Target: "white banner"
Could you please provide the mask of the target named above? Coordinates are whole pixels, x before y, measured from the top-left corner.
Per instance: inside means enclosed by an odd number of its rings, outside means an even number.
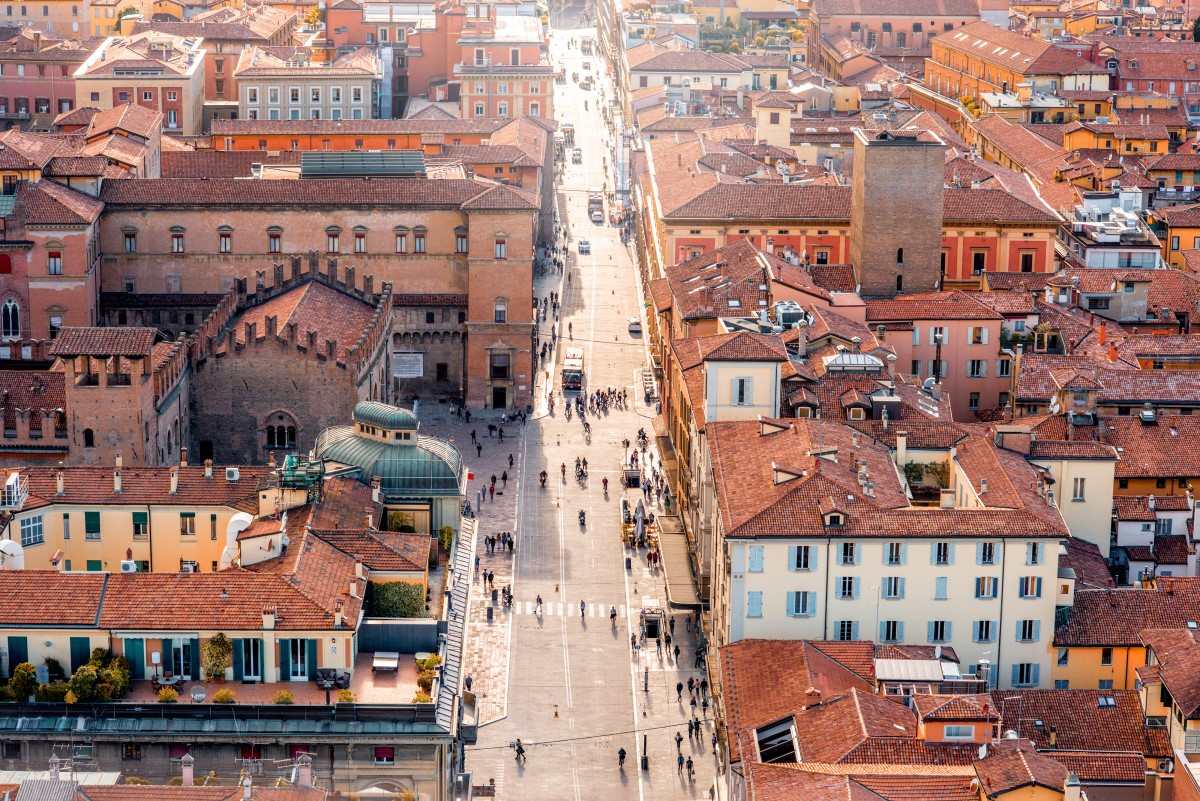
[[[414,352],[393,352],[393,376],[397,378],[422,378],[424,374],[423,365],[424,353]]]

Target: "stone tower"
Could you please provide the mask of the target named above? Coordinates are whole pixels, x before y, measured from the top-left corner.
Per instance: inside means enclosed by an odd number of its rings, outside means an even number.
[[[855,127],[851,217],[850,222],[850,257],[861,286],[861,295],[868,297],[888,297],[896,294],[936,290],[941,276],[941,245],[943,224],[944,142],[928,131],[866,131]]]

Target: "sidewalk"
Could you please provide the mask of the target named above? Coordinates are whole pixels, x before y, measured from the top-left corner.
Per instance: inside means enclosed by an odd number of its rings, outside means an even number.
[[[486,553],[485,538],[509,531],[516,539],[525,427],[518,422],[504,423],[505,440],[487,436],[488,423],[499,425],[499,415],[472,414],[472,423],[467,424],[440,406],[432,414],[422,415],[422,432],[446,438],[460,448],[468,468],[474,475],[468,486],[468,498],[477,515],[479,527],[476,542],[477,567],[473,573],[467,615],[468,636],[462,671],[464,677],[471,677],[477,698],[479,725],[489,724],[507,713],[510,618],[499,599],[500,592],[506,585],[513,589],[513,566],[515,554],[499,548],[491,555]],[[487,609],[491,602],[491,593],[484,591],[482,573],[494,570],[497,599],[492,622],[487,621]],[[489,499],[485,491],[482,505],[478,505],[479,491],[487,489],[492,475],[497,477],[495,495]],[[469,435],[473,429],[482,448],[480,456]],[[508,475],[507,485],[499,478],[506,470]],[[513,458],[513,467],[507,466],[510,453]]]

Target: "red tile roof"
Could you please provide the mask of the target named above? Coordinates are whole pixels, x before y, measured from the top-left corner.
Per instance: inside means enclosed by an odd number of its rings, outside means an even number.
[[[1186,496],[1141,496],[1115,495],[1113,499],[1113,511],[1119,521],[1146,521],[1153,522],[1156,518],[1156,511],[1190,511],[1190,502]],[[1154,509],[1150,507],[1150,497],[1154,497]]]
[[[26,225],[48,225],[84,226],[95,222],[104,208],[104,204],[86,195],[49,180],[34,182],[21,182],[17,188],[14,212]]]
[[[1062,647],[1088,646],[1093,647],[1137,646],[1140,642],[1140,633],[1145,629],[1186,628],[1189,621],[1200,623],[1200,578],[1160,578],[1157,589],[1126,588],[1118,589],[1077,589],[1073,606],[1068,610],[1066,623],[1056,628],[1053,644]]]
[[[241,346],[247,345],[245,325],[254,323],[256,337],[267,336],[267,317],[276,317],[277,335],[283,336],[289,323],[297,324],[297,341],[304,342],[308,332],[315,332],[317,352],[324,353],[327,339],[337,342],[337,359],[344,360],[350,359],[350,351],[374,322],[374,307],[364,300],[317,281],[310,281],[290,289],[260,304],[250,307],[233,318],[228,325],[229,336]]]
[[[1044,40],[1001,28],[980,20],[938,37],[938,43],[1018,74],[1033,76],[1058,75],[1086,75],[1102,73],[1103,68],[1086,60],[1071,50],[1054,45]]]
[[[54,571],[26,570],[0,570],[0,597],[5,598],[4,623],[9,626],[31,627],[44,626],[58,627],[63,626],[96,627],[104,592],[106,573],[66,573]]]
[[[956,768],[954,774],[947,776],[943,767],[884,764],[856,766],[836,766],[809,764],[774,764],[752,763],[748,770],[748,794],[753,801],[902,801],[977,801],[979,794],[974,775],[968,768]]]
[[[212,121],[211,131],[214,136],[258,135],[271,134],[279,135],[362,134],[413,134],[430,133],[457,134],[468,133],[489,134],[512,121],[500,118],[434,119],[301,120],[231,119],[217,118]]]
[[[974,765],[983,791],[990,799],[1024,787],[1040,787],[1062,792],[1069,772],[1062,764],[1047,756],[1037,753],[1030,743],[1003,741],[993,745],[990,752],[984,759],[976,761]]]
[[[152,328],[138,327],[103,328],[98,327],[66,327],[60,330],[51,347],[50,354],[54,356],[70,357],[78,355],[144,357],[149,355],[158,336],[158,331]]]
[[[114,493],[114,467],[65,467],[59,468],[32,466],[23,470],[29,481],[29,497],[24,508],[29,509],[60,503],[76,505],[127,504],[150,504],[197,507],[225,506],[257,512],[257,483],[272,470],[265,466],[240,466],[238,481],[228,481],[223,467],[214,468],[212,478],[205,478],[205,468],[201,466],[151,468],[121,468],[122,492]],[[173,495],[170,491],[170,476],[173,471],[178,471],[178,490]],[[63,472],[64,493],[58,496],[55,473]]]
[[[1098,546],[1077,537],[1073,537],[1065,542],[1065,552],[1059,555],[1059,568],[1073,570],[1076,578],[1076,592],[1086,589],[1114,589],[1116,585],[1107,563]]]
[[[1168,691],[1174,704],[1178,706],[1186,719],[1195,719],[1200,712],[1200,673],[1195,669],[1200,662],[1200,644],[1196,640],[1196,630],[1184,628],[1174,628],[1167,630],[1150,630],[1142,632],[1142,641],[1153,653],[1159,679]]]
[[[1131,690],[1102,690],[1080,689],[1054,690],[1024,690],[1014,689],[991,693],[996,707],[1003,716],[1003,728],[1015,730],[1020,737],[1034,741],[1039,749],[1049,748],[1050,731],[1054,729],[1058,749],[1067,750],[1138,752],[1150,757],[1168,756],[1170,752],[1169,743],[1152,729],[1146,727],[1138,692]],[[1115,706],[1100,706],[1098,699],[1102,696],[1114,698]]]
[[[206,149],[190,151],[164,151],[161,155],[161,178],[186,179],[250,178],[253,165],[282,164],[299,164],[299,153],[286,151],[276,156],[269,155],[268,151],[250,150],[227,151]]]
[[[868,323],[885,322],[904,322],[934,320],[988,320],[1001,319],[1001,315],[987,304],[983,303],[972,293],[956,291],[907,294],[888,299],[866,300],[866,314]]]
[[[1078,776],[1083,784],[1095,783],[1099,784],[1120,783],[1145,784],[1147,770],[1145,758],[1139,753],[1126,753],[1052,750],[1043,752]]]

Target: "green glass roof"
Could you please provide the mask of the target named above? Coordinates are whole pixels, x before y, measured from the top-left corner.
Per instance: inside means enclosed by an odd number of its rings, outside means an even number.
[[[416,430],[418,426],[418,419],[410,410],[375,401],[363,401],[356,404],[353,413],[353,419],[357,422],[389,430]]]
[[[316,455],[323,459],[360,468],[365,481],[379,477],[384,495],[395,497],[452,496],[462,494],[463,459],[456,448],[447,442],[433,437],[417,436],[414,442],[384,442],[358,434],[351,425],[325,429],[316,442]],[[356,406],[355,418],[360,420]]]

